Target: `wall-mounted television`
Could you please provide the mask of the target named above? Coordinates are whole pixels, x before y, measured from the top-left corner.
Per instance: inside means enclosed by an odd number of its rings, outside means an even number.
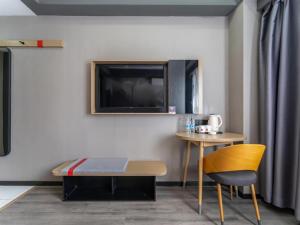
[[[199,60],[188,59],[178,60],[158,61],[95,61],[91,62],[91,113],[94,114],[144,113],[153,114],[199,114],[203,113],[203,71]]]
[[[94,76],[94,81],[93,88],[95,88],[94,93],[94,109],[96,113],[166,113],[168,104],[167,91],[167,62],[98,62],[93,64]]]

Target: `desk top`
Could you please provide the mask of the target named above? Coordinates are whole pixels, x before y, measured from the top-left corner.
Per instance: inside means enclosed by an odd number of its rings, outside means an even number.
[[[212,143],[225,142],[232,142],[243,141],[246,139],[244,135],[242,134],[232,133],[214,134],[200,134],[196,133],[178,132],[180,133],[176,133],[176,136],[181,139],[190,141],[201,142],[208,142]]]
[[[167,171],[166,165],[163,162],[159,161],[128,161],[127,167],[125,172],[109,173],[102,172],[101,174],[100,172],[94,173],[85,173],[83,172],[79,174],[76,174],[76,176],[162,176],[166,175]],[[67,161],[63,163],[57,167],[52,170],[52,174],[55,176],[68,176],[64,169],[74,162],[74,160],[70,160],[72,161]]]

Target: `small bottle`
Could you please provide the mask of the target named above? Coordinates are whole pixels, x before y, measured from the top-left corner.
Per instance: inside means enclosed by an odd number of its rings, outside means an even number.
[[[195,133],[195,120],[192,116],[190,122],[191,120],[190,125],[191,129],[190,127],[192,133]]]
[[[186,118],[184,116],[180,116],[182,117],[179,117],[177,127],[178,132],[185,132],[186,130],[186,126],[185,128],[186,124]]]
[[[191,120],[189,116],[186,117],[185,126],[185,131],[189,133],[191,132]]]

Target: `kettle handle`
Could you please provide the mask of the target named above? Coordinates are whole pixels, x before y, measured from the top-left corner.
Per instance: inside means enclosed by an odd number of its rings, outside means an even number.
[[[223,123],[222,119],[220,115],[217,116],[220,122],[218,125],[218,129],[219,128],[221,127]]]

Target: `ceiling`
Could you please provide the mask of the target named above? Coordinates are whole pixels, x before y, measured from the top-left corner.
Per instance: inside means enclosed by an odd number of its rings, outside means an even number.
[[[75,16],[227,16],[238,4],[242,0],[21,0],[26,5],[37,15],[52,15]]]
[[[0,0],[0,16],[30,16],[35,15],[21,0]]]

